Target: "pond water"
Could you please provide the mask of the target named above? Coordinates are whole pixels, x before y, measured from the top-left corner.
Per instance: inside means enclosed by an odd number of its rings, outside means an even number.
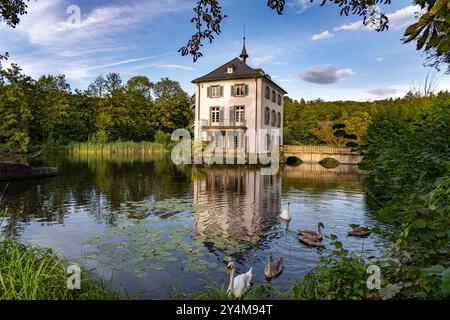
[[[262,176],[260,170],[243,167],[207,168],[175,167],[166,157],[151,159],[71,159],[54,157],[38,161],[34,164],[60,167],[60,175],[52,179],[14,182],[0,186],[4,193],[2,205],[8,207],[8,217],[3,223],[1,231],[27,243],[51,248],[91,270],[100,277],[112,282],[115,289],[137,294],[144,299],[170,298],[174,291],[188,293],[200,290],[211,280],[228,285],[226,266],[230,257],[235,261],[238,273],[245,272],[253,266],[255,283],[266,282],[263,274],[268,252],[273,252],[275,257],[284,256],[285,272],[272,283],[280,289],[287,288],[292,281],[299,279],[316,266],[320,258],[333,250],[330,246],[320,250],[306,247],[298,241],[298,230],[316,230],[319,221],[325,225],[324,234],[338,236],[346,249],[369,256],[379,256],[387,243],[375,234],[365,240],[346,237],[352,223],[373,228],[377,225],[368,212],[365,195],[362,186],[363,176],[355,167],[343,166],[330,171],[317,164],[283,168],[276,176]],[[288,228],[278,217],[287,202],[291,203],[293,219]]]

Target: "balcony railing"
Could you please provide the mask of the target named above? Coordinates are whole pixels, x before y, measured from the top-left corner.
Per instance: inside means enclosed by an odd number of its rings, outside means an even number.
[[[246,128],[247,124],[246,120],[236,121],[235,121],[228,119],[224,119],[224,121],[220,122],[212,122],[208,120],[200,120],[200,126],[204,128]]]

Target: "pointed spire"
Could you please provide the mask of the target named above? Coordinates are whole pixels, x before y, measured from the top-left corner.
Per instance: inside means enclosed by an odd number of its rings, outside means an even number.
[[[246,62],[246,61],[249,56],[246,49],[246,41],[245,24],[244,26],[244,32],[243,43],[243,47],[240,57],[245,64]]]

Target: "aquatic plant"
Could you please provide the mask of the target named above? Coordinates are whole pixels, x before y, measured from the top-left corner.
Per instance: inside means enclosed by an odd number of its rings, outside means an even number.
[[[83,243],[85,245],[94,246],[98,249],[97,254],[102,257],[105,265],[118,270],[131,273],[141,278],[145,277],[152,271],[164,270],[171,263],[181,264],[183,272],[190,273],[202,273],[212,269],[218,270],[219,266],[216,256],[205,248],[205,243],[216,248],[222,252],[224,258],[243,251],[247,248],[247,244],[238,242],[225,237],[219,233],[204,235],[196,235],[193,229],[184,225],[175,219],[164,220],[154,219],[138,220],[131,223],[125,221],[119,222],[119,226],[109,228],[102,236],[92,238]],[[226,267],[222,266],[224,273]]]

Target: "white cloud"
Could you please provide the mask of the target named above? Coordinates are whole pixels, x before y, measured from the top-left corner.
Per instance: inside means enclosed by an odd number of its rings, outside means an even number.
[[[0,39],[7,39],[12,56],[11,61],[16,62],[23,68],[24,72],[36,78],[43,74],[66,74],[68,80],[78,84],[83,84],[95,75],[93,70],[118,66],[150,60],[159,56],[136,57],[128,60],[125,53],[131,48],[126,44],[126,35],[142,36],[142,33],[134,32],[145,26],[150,38],[152,34],[152,28],[158,30],[160,19],[168,15],[192,9],[192,5],[183,0],[151,1],[144,1],[138,0],[109,2],[96,2],[93,9],[89,6],[81,6],[81,17],[80,24],[75,25],[68,22],[69,15],[65,10],[73,3],[69,0],[41,0],[30,1],[27,15],[21,16],[21,22],[16,29],[9,28],[0,23]],[[117,61],[118,57],[126,57],[121,61]]]
[[[114,46],[114,37],[126,30],[137,27],[142,23],[154,20],[168,13],[181,11],[189,6],[183,0],[152,1],[131,1],[120,4],[109,4],[97,7],[89,12],[85,12],[83,7],[80,8],[82,17],[80,24],[73,24],[68,22],[69,15],[64,11],[68,4],[65,0],[40,0],[30,3],[27,15],[23,17],[21,22],[16,31],[34,45],[56,52],[60,50],[76,52],[81,49],[88,48],[93,49]]]
[[[312,0],[293,0],[289,2],[288,1],[288,6],[292,7],[298,14],[302,13],[310,7],[316,4],[316,3],[310,1]]]
[[[318,34],[314,34],[311,39],[314,41],[318,41],[328,39],[334,37],[334,35],[327,30],[323,32]]]
[[[421,8],[418,6],[409,6],[402,9],[400,9],[393,13],[388,15],[389,19],[390,27],[395,29],[399,29],[405,27],[414,23],[417,21],[417,13],[421,14]]]
[[[379,87],[381,88],[376,88],[367,90],[366,92],[379,97],[383,97],[396,94],[400,91],[399,90],[394,88],[388,87]]]
[[[172,70],[184,71],[186,72],[193,71],[194,69],[194,68],[186,66],[175,64],[161,64],[156,66],[163,69]]]
[[[335,28],[334,29],[335,32],[340,31],[354,31],[366,28],[364,25],[362,21],[356,21],[356,22],[345,24]]]
[[[170,55],[174,54],[172,53],[166,53],[162,54],[146,57],[130,59],[112,63],[103,65],[101,65],[90,67],[91,70],[96,69],[100,69],[123,65],[138,62],[140,62],[153,59]]]
[[[278,61],[277,62],[273,62],[273,65],[279,66],[283,66],[288,64],[288,62],[284,62]]]
[[[55,75],[60,74],[64,74],[68,80],[76,82],[83,81],[89,78],[89,66],[81,59],[77,59],[71,63],[61,63],[61,61],[54,59],[50,57],[40,56],[38,58],[14,57],[14,63],[18,63],[19,66],[23,69],[25,74],[32,76],[34,79],[38,79],[41,75],[51,74]]]
[[[421,8],[416,5],[412,6],[405,7],[387,15],[389,19],[389,27],[392,29],[400,29],[405,27],[417,21],[417,13],[421,14]],[[358,21],[346,24],[334,28],[334,31],[353,31],[365,29],[368,30],[372,29],[374,27],[371,25],[365,26],[362,21]]]
[[[329,65],[317,65],[307,70],[300,74],[300,78],[304,81],[319,84],[333,84],[344,78],[348,77],[355,74],[353,70],[349,68],[341,69],[334,68]]]
[[[379,62],[383,62],[384,61],[384,57],[378,57],[374,59],[376,60],[374,61]]]
[[[274,56],[272,55],[266,55],[264,56],[258,56],[251,59],[254,65],[259,67],[260,66],[269,62],[273,60],[274,58]]]
[[[278,81],[283,83],[287,83],[292,82],[298,80],[294,78],[285,78],[283,79],[279,79]]]

